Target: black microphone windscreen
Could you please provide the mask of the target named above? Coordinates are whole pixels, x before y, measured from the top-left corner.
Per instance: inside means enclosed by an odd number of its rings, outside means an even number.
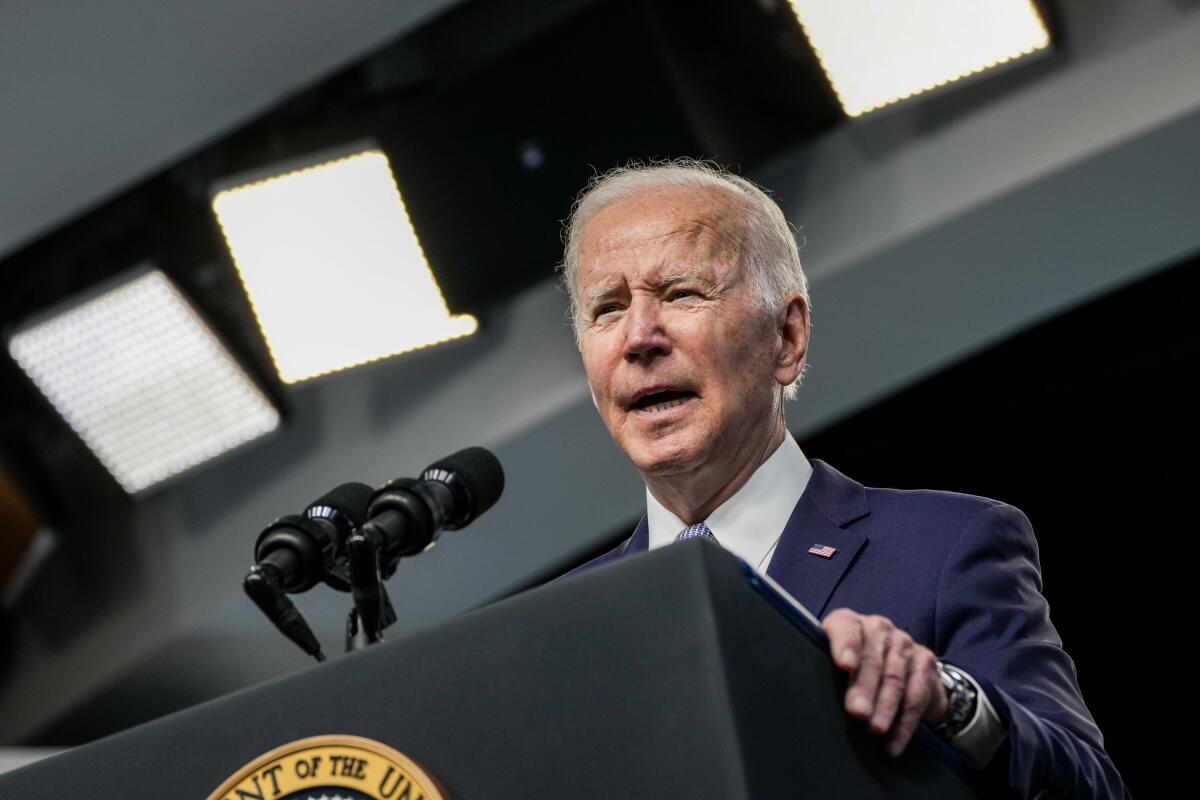
[[[423,477],[432,477],[431,473],[444,472],[453,474],[467,491],[471,508],[469,516],[473,519],[487,510],[499,499],[504,487],[504,472],[498,459],[488,450],[482,447],[469,447],[448,456],[429,466],[423,473]]]
[[[322,509],[332,509],[345,517],[356,527],[362,525],[366,520],[369,505],[375,491],[365,483],[350,482],[338,486],[328,492],[315,501],[306,509],[305,516],[312,517],[316,516],[323,517],[331,516]]]

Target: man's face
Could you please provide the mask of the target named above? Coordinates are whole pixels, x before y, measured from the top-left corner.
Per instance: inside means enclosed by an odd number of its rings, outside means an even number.
[[[581,238],[577,289],[580,308],[580,339],[583,361],[596,406],[613,438],[644,476],[668,476],[709,468],[756,443],[781,403],[775,364],[780,341],[773,317],[760,308],[753,286],[738,264],[744,213],[736,198],[721,190],[670,187],[647,190],[605,206],[587,225]]]

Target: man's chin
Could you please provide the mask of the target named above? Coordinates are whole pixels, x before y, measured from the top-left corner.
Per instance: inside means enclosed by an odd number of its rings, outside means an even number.
[[[703,460],[703,454],[694,447],[653,447],[637,452],[626,452],[638,470],[645,477],[664,477],[683,474],[693,471]]]

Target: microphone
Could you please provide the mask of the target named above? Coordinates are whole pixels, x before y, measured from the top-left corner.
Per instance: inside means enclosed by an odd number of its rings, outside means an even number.
[[[255,564],[244,579],[243,587],[246,593],[282,633],[319,661],[325,660],[319,643],[303,618],[285,594],[307,591],[320,580],[343,592],[349,589],[349,580],[341,555],[347,538],[366,518],[373,490],[363,483],[346,483],[335,488],[307,507],[301,515],[290,515],[279,518],[260,534],[255,547]]]
[[[348,589],[339,560],[347,537],[366,520],[374,490],[366,484],[352,482],[337,486],[309,505],[300,516],[290,515],[280,517],[261,533],[255,545],[255,559],[259,566],[270,567],[279,573],[281,587],[288,593],[305,592],[323,579],[334,588],[343,591]]]
[[[490,508],[497,501],[504,488],[504,474],[500,463],[491,452],[481,447],[470,447],[453,454],[427,467],[416,481],[404,477],[391,481],[379,489],[370,500],[367,512],[368,519],[359,532],[377,541],[381,558],[386,566],[401,557],[421,552],[436,542],[442,530],[454,530],[464,527]]]
[[[381,580],[394,574],[400,558],[421,552],[434,544],[442,531],[462,528],[493,506],[504,488],[504,471],[494,455],[483,447],[470,447],[453,454],[427,467],[418,480],[403,478],[392,480],[379,489],[370,500],[366,522],[346,540],[352,591],[367,642],[378,641],[386,616],[387,603]]]

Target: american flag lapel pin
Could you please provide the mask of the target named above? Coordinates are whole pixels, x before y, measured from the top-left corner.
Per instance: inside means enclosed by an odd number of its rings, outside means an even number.
[[[822,557],[827,559],[831,558],[837,552],[837,548],[832,546],[820,544],[815,544],[806,551],[810,554]]]

